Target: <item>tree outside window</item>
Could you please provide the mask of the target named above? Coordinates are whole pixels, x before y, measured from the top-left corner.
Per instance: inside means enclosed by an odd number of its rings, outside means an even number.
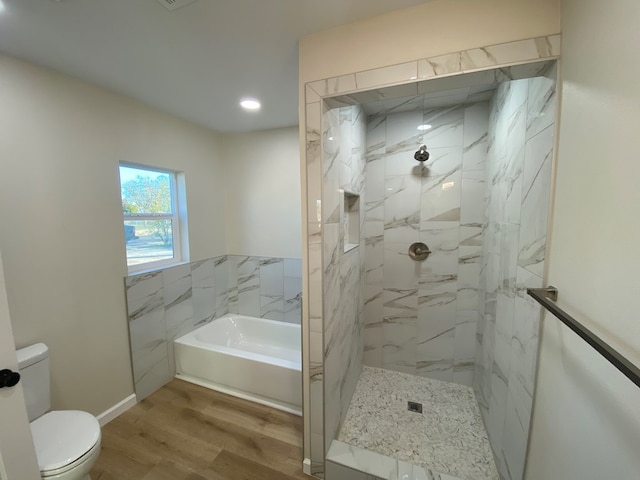
[[[120,172],[121,194],[127,255],[127,263],[131,270],[141,270],[179,261],[178,237],[177,230],[179,226],[176,192],[176,173],[131,165],[120,164]]]

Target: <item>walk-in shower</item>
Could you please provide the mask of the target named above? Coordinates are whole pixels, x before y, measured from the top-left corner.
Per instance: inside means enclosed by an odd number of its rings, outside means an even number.
[[[322,209],[309,222],[317,222],[322,263],[309,269],[322,272],[322,310],[310,315],[322,340],[321,390],[323,401],[322,446],[329,480],[340,465],[384,478],[384,474],[367,470],[369,464],[419,466],[435,479],[521,479],[523,475],[535,377],[540,309],[526,298],[525,287],[542,286],[547,216],[554,142],[556,69],[553,60],[420,83],[410,97],[397,88],[326,98],[320,138],[321,162],[317,167],[322,179]],[[345,249],[346,236],[353,238],[353,217],[347,222],[346,193],[358,199],[359,211],[356,249]]]

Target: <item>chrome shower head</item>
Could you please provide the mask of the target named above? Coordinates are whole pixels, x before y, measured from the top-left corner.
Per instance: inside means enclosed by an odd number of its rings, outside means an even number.
[[[415,160],[419,161],[420,162],[424,162],[428,160],[429,158],[429,153],[427,152],[427,148],[425,144],[421,145],[419,149],[414,155]]]

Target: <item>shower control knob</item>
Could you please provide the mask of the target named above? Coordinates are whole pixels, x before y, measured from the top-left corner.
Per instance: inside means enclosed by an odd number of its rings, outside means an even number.
[[[20,379],[20,374],[12,371],[8,369],[0,370],[0,388],[13,387],[19,383]]]
[[[426,259],[432,253],[428,246],[421,242],[414,242],[409,248],[408,253],[410,258],[416,261],[422,261]]]

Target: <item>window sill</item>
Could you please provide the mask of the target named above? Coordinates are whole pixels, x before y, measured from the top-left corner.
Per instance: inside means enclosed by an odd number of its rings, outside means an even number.
[[[188,261],[181,261],[178,262],[162,265],[152,267],[133,271],[128,271],[127,277],[132,277],[145,274],[154,273],[159,271],[168,269],[179,266],[185,265],[191,263]]]

